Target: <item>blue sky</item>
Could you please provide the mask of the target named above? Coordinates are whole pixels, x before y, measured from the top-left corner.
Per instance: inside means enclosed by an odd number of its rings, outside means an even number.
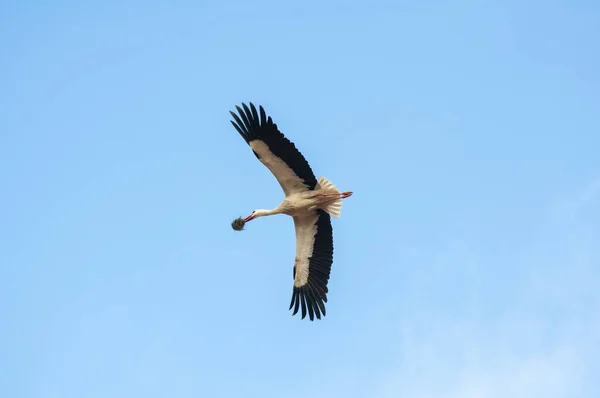
[[[3,1],[0,6],[0,184],[0,318],[0,387],[6,397],[333,397],[593,397],[600,387],[600,248],[600,118],[600,6],[591,1],[473,1],[259,2],[145,2]],[[283,193],[271,173],[259,163],[231,125],[228,111],[243,101],[260,104],[306,156],[316,174],[326,176],[341,189],[355,191],[334,223],[335,250],[326,319],[311,323],[289,313],[295,244],[293,222],[284,215],[256,220],[240,233],[231,230],[231,219],[278,205]]]

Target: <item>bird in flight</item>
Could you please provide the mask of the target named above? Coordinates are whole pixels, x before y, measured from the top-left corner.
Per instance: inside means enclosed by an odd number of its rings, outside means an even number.
[[[326,314],[325,303],[327,302],[328,282],[333,261],[333,233],[330,216],[338,218],[342,207],[342,200],[351,196],[352,192],[340,192],[333,183],[324,177],[316,178],[309,164],[293,143],[288,140],[278,129],[271,117],[267,116],[262,106],[258,110],[251,102],[248,106],[242,102],[242,107],[236,106],[239,116],[230,111],[234,119],[231,123],[251,148],[256,156],[273,174],[281,186],[285,196],[282,202],[275,208],[270,210],[258,209],[242,220],[239,229],[246,223],[260,217],[278,214],[285,214],[293,217],[296,237],[296,253],[293,270],[293,291],[289,309],[294,308],[293,315],[301,308],[302,320],[308,315],[310,320],[319,319]]]

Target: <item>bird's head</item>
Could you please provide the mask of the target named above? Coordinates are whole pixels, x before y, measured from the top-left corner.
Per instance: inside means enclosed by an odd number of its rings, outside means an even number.
[[[258,210],[254,210],[249,216],[244,219],[244,222],[247,222],[259,217],[263,216],[268,214],[269,212],[268,210],[256,209]]]

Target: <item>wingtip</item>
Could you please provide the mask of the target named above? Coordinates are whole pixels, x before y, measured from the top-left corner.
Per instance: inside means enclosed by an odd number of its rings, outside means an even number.
[[[247,115],[250,113],[250,110],[248,106],[244,103],[242,103],[242,107],[243,107]]]

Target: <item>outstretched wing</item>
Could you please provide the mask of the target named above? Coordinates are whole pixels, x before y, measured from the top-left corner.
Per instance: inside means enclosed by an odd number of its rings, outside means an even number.
[[[296,256],[294,266],[294,285],[290,308],[294,307],[294,316],[301,307],[303,320],[308,313],[311,322],[315,316],[319,319],[326,314],[325,305],[327,301],[328,284],[333,258],[333,232],[329,214],[319,209],[314,212],[301,216],[294,216],[294,221],[296,236]]]
[[[276,124],[266,114],[262,106],[259,107],[260,117],[254,105],[250,102],[250,108],[242,103],[243,109],[236,105],[239,115],[230,112],[234,119],[231,123],[250,146],[259,160],[272,172],[280,184],[286,196],[298,192],[314,189],[317,183],[316,178],[309,164],[293,143],[288,140],[278,129]]]

